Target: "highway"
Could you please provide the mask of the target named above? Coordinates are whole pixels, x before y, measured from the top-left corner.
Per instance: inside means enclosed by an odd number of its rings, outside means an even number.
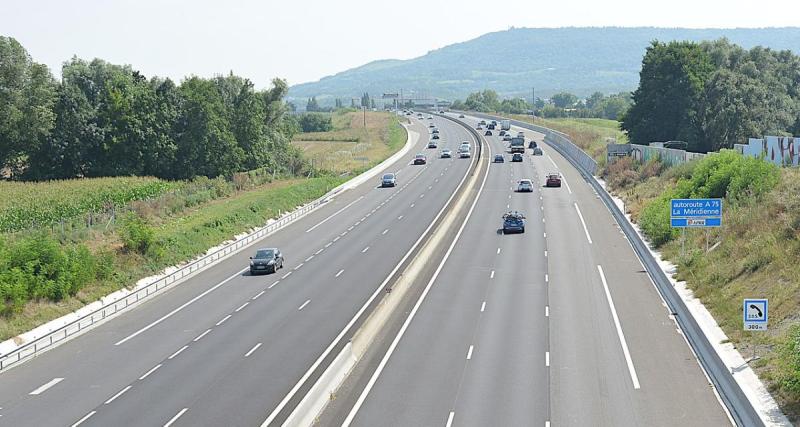
[[[348,394],[337,398],[324,412],[322,425],[385,426],[676,426],[730,426],[729,418],[663,302],[626,239],[597,195],[566,160],[543,144],[544,156],[533,156],[528,148],[523,162],[507,163],[491,164],[474,209],[437,276],[430,281],[383,353],[370,361],[370,367],[356,369],[361,377],[348,379]],[[522,212],[528,217],[525,234],[501,235],[502,214],[510,209]],[[542,188],[547,172],[559,171],[564,179],[562,188]],[[520,178],[533,178],[535,190],[531,193],[515,193],[516,183]],[[492,153],[508,151],[497,136],[487,137]],[[541,140],[542,135],[525,130],[527,136]],[[478,119],[464,118],[473,128]]]
[[[462,182],[473,159],[436,159],[438,151],[426,149],[430,120],[412,119],[411,135],[416,145],[405,157],[386,169],[398,173],[397,188],[376,188],[380,176],[336,197],[332,202],[157,297],[40,356],[0,374],[0,425],[22,426],[109,425],[142,426],[255,426],[267,420],[279,425],[368,313],[369,306],[383,291],[384,282],[400,267]],[[286,258],[285,268],[272,275],[252,276],[247,272],[248,258],[257,247],[279,247]],[[444,143],[439,148],[456,149],[461,141],[476,141],[465,129],[444,119],[436,118]],[[426,152],[430,160],[424,167],[409,164],[415,152]]]

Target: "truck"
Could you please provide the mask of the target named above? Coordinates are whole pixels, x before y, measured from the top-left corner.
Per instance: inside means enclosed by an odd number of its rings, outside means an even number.
[[[512,138],[511,137],[510,146],[510,151],[512,154],[515,153],[524,153],[525,151],[525,143],[524,138],[516,137]]]
[[[511,125],[510,120],[501,120],[501,130],[506,130],[506,131],[511,129]]]

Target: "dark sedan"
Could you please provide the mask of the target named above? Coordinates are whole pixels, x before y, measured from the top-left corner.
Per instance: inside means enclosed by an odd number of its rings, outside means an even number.
[[[275,273],[279,269],[283,267],[284,261],[283,255],[281,253],[277,248],[265,248],[257,250],[255,256],[250,257],[250,264],[249,268],[250,274],[271,273]]]

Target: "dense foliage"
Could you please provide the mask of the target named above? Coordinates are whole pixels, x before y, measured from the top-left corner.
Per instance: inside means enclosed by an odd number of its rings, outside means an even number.
[[[634,93],[634,104],[623,119],[623,128],[627,130],[633,143],[647,144],[653,141],[679,140],[687,142],[690,151],[707,152],[732,147],[736,143],[746,143],[748,137],[761,137],[765,135],[787,135],[800,134],[800,58],[789,51],[774,51],[760,46],[746,50],[723,39],[713,42],[694,43],[690,42],[653,42],[647,50],[643,60],[639,87]]]
[[[607,96],[600,92],[595,92],[588,98],[584,100],[580,99],[575,95],[567,92],[561,92],[553,95],[547,102],[537,97],[534,110],[537,116],[548,118],[561,118],[565,117],[586,118],[599,118],[617,120],[631,105],[632,101],[629,93],[612,94]],[[452,109],[485,112],[496,112],[508,114],[530,114],[532,107],[528,101],[522,98],[501,99],[495,91],[486,89],[480,92],[471,93],[464,101],[457,100],[451,105]]]
[[[34,63],[21,45],[12,38],[0,38],[0,95],[0,167],[6,167],[6,174],[29,179],[140,175],[179,179],[202,175],[212,177],[263,167],[276,167],[300,155],[289,143],[292,127],[286,125],[284,97],[289,87],[284,80],[275,79],[271,88],[258,92],[249,80],[231,74],[210,79],[189,77],[178,86],[169,79],[147,78],[129,66],[119,66],[97,59],[88,62],[74,57],[63,65],[61,83],[56,83],[44,65]]]
[[[330,115],[328,115],[317,113],[307,113],[301,115],[298,120],[300,129],[304,132],[325,132],[333,130],[333,124]]]

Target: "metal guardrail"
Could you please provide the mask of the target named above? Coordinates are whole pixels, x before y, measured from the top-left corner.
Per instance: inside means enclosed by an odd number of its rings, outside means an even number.
[[[712,345],[658,263],[654,258],[645,243],[615,203],[610,195],[593,176],[597,167],[596,162],[574,145],[565,134],[545,128],[527,123],[511,120],[512,124],[550,135],[545,141],[569,161],[595,190],[625,234],[670,309],[703,368],[714,385],[733,420],[739,426],[764,426],[765,424]],[[468,113],[475,116],[497,120],[506,120],[500,117],[476,113]]]
[[[0,372],[5,370],[46,350],[72,336],[122,311],[143,301],[187,277],[251,244],[255,241],[287,225],[298,218],[326,203],[327,199],[339,191],[338,187],[323,196],[283,216],[274,222],[257,230],[238,240],[190,262],[179,269],[116,301],[107,304],[47,334],[5,354],[0,357]]]

